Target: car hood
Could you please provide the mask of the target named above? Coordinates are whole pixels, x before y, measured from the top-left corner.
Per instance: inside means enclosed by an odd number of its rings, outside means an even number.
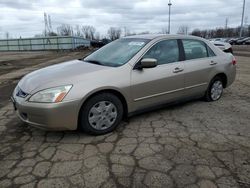
[[[104,66],[88,63],[81,60],[72,60],[74,61],[70,61],[63,63],[46,67],[30,73],[26,75],[26,76],[22,78],[18,85],[23,91],[30,94],[35,90],[40,90],[58,86],[70,84],[75,84],[73,83],[82,79],[84,75],[94,73],[92,72],[101,71],[106,69],[113,68],[111,67]]]

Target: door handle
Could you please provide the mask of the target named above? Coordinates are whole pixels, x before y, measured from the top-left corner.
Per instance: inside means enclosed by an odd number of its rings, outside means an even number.
[[[212,61],[211,60],[210,65],[216,65],[218,63],[213,61]]]
[[[178,73],[183,71],[184,69],[177,67],[173,70],[173,73]]]

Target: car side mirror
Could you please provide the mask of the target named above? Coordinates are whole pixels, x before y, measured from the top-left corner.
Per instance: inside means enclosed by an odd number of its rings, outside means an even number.
[[[151,58],[143,58],[140,62],[137,67],[137,69],[149,68],[153,68],[157,66],[157,59]]]

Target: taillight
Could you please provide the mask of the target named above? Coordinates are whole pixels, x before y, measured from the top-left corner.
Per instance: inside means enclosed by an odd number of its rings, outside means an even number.
[[[233,57],[232,64],[235,65],[237,64],[237,62],[235,58],[236,57]]]

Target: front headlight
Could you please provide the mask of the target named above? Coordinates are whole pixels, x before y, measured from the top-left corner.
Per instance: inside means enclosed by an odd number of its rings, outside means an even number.
[[[72,85],[68,85],[64,86],[61,86],[53,88],[43,90],[36,93],[32,95],[29,99],[30,102],[50,103],[54,103],[61,102],[70,90],[72,87]]]

